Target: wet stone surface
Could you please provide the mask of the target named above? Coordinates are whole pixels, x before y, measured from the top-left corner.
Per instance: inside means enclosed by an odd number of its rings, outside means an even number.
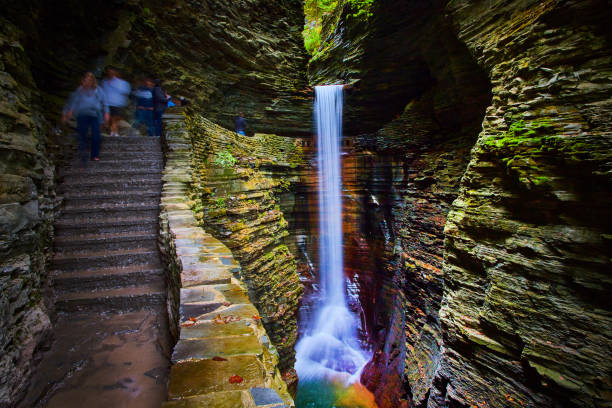
[[[60,315],[55,327],[56,339],[51,349],[44,358],[32,382],[30,391],[47,392],[47,396],[37,405],[52,408],[88,407],[138,407],[147,408],[158,407],[166,397],[166,381],[169,370],[169,355],[171,348],[168,340],[165,314],[162,308],[118,314],[81,313]],[[35,406],[35,401],[26,399],[24,406]],[[31,397],[38,392],[30,392]]]
[[[167,399],[167,386],[172,348],[166,309],[166,272],[159,255],[156,226],[159,212],[158,204],[161,193],[161,147],[158,139],[139,137],[104,137],[100,161],[90,163],[84,171],[73,167],[59,172],[65,177],[58,187],[65,200],[55,229],[54,255],[49,269],[55,295],[55,308],[59,313],[53,329],[54,340],[42,360],[33,378],[26,398],[18,407],[79,408],[114,407],[157,408]]]
[[[229,248],[198,226],[195,218],[187,203],[187,192],[191,178],[190,161],[185,159],[185,151],[190,152],[186,134],[181,120],[175,119],[168,125],[176,130],[167,134],[169,148],[167,163],[163,178],[165,182],[162,190],[160,231],[162,251],[170,266],[169,305],[171,329],[178,339],[173,352],[168,388],[169,401],[163,404],[163,408],[178,407],[291,407],[293,403],[277,367],[279,354],[268,338],[257,309],[251,303],[243,283],[234,276],[240,269]]]

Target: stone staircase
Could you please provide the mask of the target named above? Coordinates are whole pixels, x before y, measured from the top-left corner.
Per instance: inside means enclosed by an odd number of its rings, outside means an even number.
[[[91,162],[85,171],[72,167],[62,172],[63,182],[58,187],[65,200],[61,216],[57,222],[54,244],[55,254],[51,269],[51,275],[56,296],[56,310],[65,312],[90,309],[120,311],[165,303],[165,281],[157,247],[157,230],[163,161],[159,139],[143,137],[103,137],[103,159],[98,162]]]
[[[157,247],[159,206],[163,160],[159,138],[145,137],[102,137],[101,161],[90,161],[86,170],[79,170],[77,165],[61,170],[58,194],[64,198],[61,214],[55,224],[54,253],[49,272],[55,295],[55,303],[58,318],[54,328],[54,343],[43,359],[23,406],[72,407],[159,407],[166,398],[166,380],[170,364],[169,357],[171,352],[166,309],[166,276]]]

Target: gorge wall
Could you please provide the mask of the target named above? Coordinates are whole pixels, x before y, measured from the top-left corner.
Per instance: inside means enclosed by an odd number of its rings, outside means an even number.
[[[0,262],[0,407],[7,407],[23,395],[39,345],[47,339],[51,325],[48,308],[44,301],[46,273],[45,263],[47,258],[50,242],[49,238],[55,205],[54,186],[54,169],[49,157],[47,147],[47,130],[38,101],[39,94],[30,71],[30,61],[24,50],[21,39],[24,32],[10,22],[1,17],[0,41]]]
[[[353,2],[343,0],[324,26],[322,46],[308,67],[311,84],[346,82],[354,85],[346,92],[344,177],[345,245],[353,308],[359,313],[376,355],[362,377],[382,407],[605,407],[612,399],[610,268],[611,239],[611,64],[607,1],[381,0],[374,2],[369,17],[354,18]],[[309,142],[281,136],[310,136],[312,98],[300,33],[303,23],[302,1],[197,1],[117,0],[102,8],[96,1],[4,1],[0,37],[2,109],[0,113],[0,253],[2,257],[0,280],[0,406],[11,406],[25,391],[36,353],[49,334],[51,309],[44,302],[50,227],[57,202],[54,191],[54,163],[63,155],[58,137],[50,132],[64,99],[85,69],[99,73],[106,64],[117,65],[130,80],[144,74],[164,79],[169,93],[191,99],[189,130],[196,149],[194,167],[199,169],[192,191],[192,206],[201,223],[229,246],[240,261],[244,281],[281,358],[286,381],[296,380],[291,371],[302,280],[311,280],[306,259],[298,259],[296,236],[314,232],[315,220],[310,156],[299,147]],[[234,115],[244,110],[255,138],[241,138],[221,127],[231,128]],[[316,263],[316,239],[306,240],[309,259]]]
[[[376,259],[362,271],[360,299],[376,356],[362,379],[375,392],[380,406],[475,407],[533,407],[608,406],[610,399],[610,307],[605,294],[610,292],[609,225],[610,185],[610,39],[604,28],[604,2],[463,2],[380,1],[373,4],[370,18],[355,18],[354,2],[342,2],[323,29],[322,46],[311,61],[309,73],[314,83],[352,82],[354,88],[346,94],[345,133],[355,144],[345,163],[347,198],[358,205],[347,205],[346,252]]]

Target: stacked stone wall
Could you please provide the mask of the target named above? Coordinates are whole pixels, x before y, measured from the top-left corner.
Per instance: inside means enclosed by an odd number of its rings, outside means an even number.
[[[287,243],[289,235],[288,226],[280,207],[280,196],[291,192],[294,184],[299,181],[299,166],[302,162],[303,154],[299,140],[267,134],[258,134],[253,137],[241,136],[226,130],[201,117],[195,116],[188,120],[188,129],[193,145],[193,158],[194,178],[192,186],[193,208],[199,221],[219,239],[226,243],[242,266],[240,276],[249,289],[249,295],[262,314],[262,320],[274,345],[279,349],[281,370],[290,375],[295,352],[293,348],[297,337],[297,310],[302,291],[296,266],[296,260]]]
[[[243,284],[238,278],[241,269],[228,248],[201,228],[190,206],[189,194],[194,173],[190,157],[193,151],[190,137],[185,129],[182,115],[165,115],[166,129],[166,165],[164,169],[160,219],[160,248],[168,266],[168,308],[172,333],[176,339],[168,388],[169,401],[163,407],[205,406],[278,408],[293,406],[293,401],[277,367],[278,355],[264,328],[258,311],[250,302]]]

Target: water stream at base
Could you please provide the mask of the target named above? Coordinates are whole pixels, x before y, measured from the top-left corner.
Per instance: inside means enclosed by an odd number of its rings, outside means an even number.
[[[306,324],[306,331],[296,346],[296,368],[299,378],[297,406],[301,408],[356,407],[375,407],[373,396],[359,382],[362,371],[372,356],[361,346],[357,333],[358,322],[349,309],[346,296],[343,259],[340,146],[342,134],[343,85],[315,86],[315,120],[317,128],[317,149],[319,188],[318,196],[319,206],[319,269],[321,302],[315,305],[314,318]],[[354,401],[360,401],[358,406]]]

